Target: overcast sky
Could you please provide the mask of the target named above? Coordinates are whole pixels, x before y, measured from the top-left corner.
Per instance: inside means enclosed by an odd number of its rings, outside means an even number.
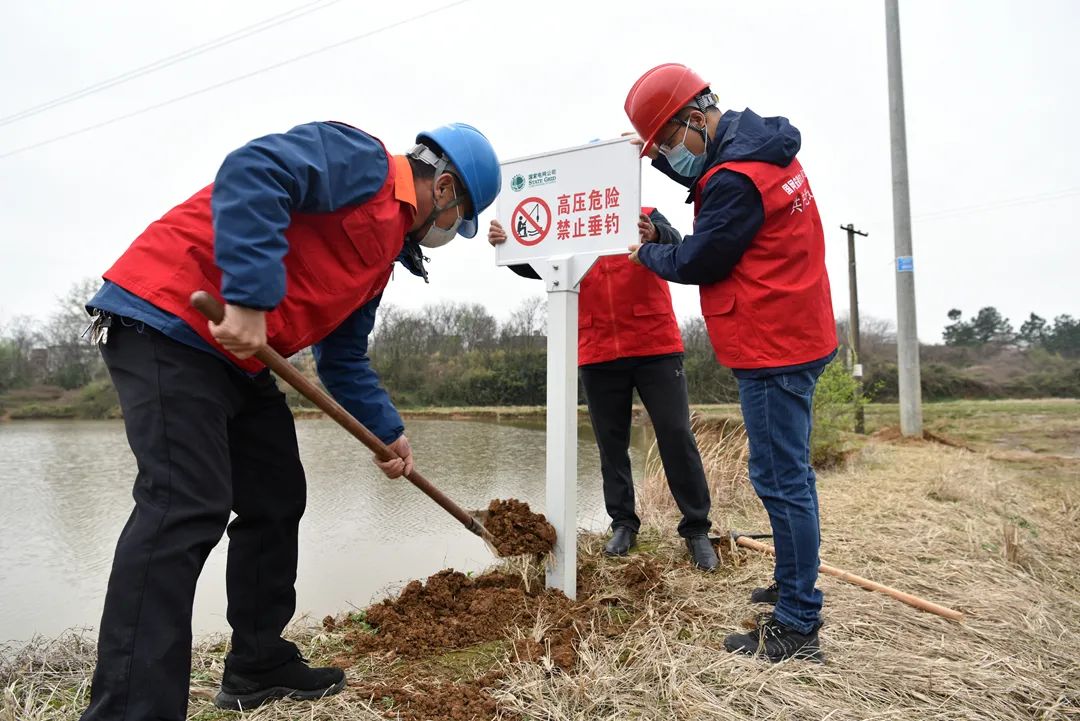
[[[0,127],[0,323],[20,314],[45,315],[73,281],[102,273],[147,224],[212,180],[224,154],[254,137],[313,120],[341,119],[379,136],[394,153],[408,149],[417,131],[458,119],[478,126],[506,159],[618,135],[629,127],[622,108],[627,89],[644,70],[662,62],[684,62],[709,79],[723,107],[787,116],[803,133],[801,157],[823,215],[836,313],[847,312],[846,239],[838,225],[852,222],[871,236],[858,239],[862,315],[895,319],[890,159],[883,3],[877,0],[678,3],[470,0],[375,3],[358,0],[188,0],[184,2],[37,0],[3,3],[0,18],[0,118],[9,116],[294,9],[291,21],[142,77]],[[948,309],[996,305],[1018,326],[1028,313],[1080,315],[1078,286],[1080,183],[1075,123],[1080,114],[1079,3],[1073,0],[901,2],[919,334],[924,341],[937,342]],[[495,266],[491,249],[481,237],[432,251],[430,286],[399,272],[384,301],[410,308],[445,299],[481,302],[500,317],[541,287]],[[646,166],[642,201],[658,207],[682,230],[689,230],[691,213],[678,186]],[[353,42],[23,153],[12,151],[142,110],[364,34]],[[683,319],[698,314],[696,288],[673,286],[677,312]]]

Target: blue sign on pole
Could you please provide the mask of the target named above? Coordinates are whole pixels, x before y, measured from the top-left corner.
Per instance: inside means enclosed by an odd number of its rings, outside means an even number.
[[[897,272],[913,272],[913,256],[901,256],[896,258]]]

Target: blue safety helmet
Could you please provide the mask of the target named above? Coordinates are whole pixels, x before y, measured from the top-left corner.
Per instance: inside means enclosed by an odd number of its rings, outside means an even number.
[[[449,160],[453,167],[447,169],[459,178],[469,195],[472,206],[472,214],[464,218],[458,229],[458,234],[468,239],[477,235],[478,226],[477,219],[480,213],[489,207],[494,201],[501,189],[501,172],[499,162],[494,150],[487,138],[473,126],[463,123],[451,123],[417,135],[416,142],[437,145]]]

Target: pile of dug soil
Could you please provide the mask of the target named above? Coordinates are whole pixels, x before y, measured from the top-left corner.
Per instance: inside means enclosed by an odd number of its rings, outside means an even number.
[[[377,707],[384,707],[386,717],[408,721],[425,721],[436,718],[457,721],[485,721],[496,716],[497,705],[489,690],[501,677],[495,670],[472,680],[412,678],[412,670],[425,669],[433,658],[482,644],[516,636],[509,660],[549,663],[563,670],[570,670],[576,662],[580,630],[588,626],[595,611],[596,603],[573,604],[561,591],[545,589],[534,582],[527,591],[522,577],[492,571],[474,578],[448,568],[428,578],[426,584],[414,580],[396,597],[370,606],[363,615],[364,622],[324,620],[327,629],[344,630],[350,649],[343,663],[374,655],[383,660],[401,661],[390,680],[363,682],[352,689]]]
[[[531,629],[537,616],[571,617],[580,612],[562,592],[534,587],[531,592],[526,591],[521,578],[497,572],[487,573],[474,578],[449,569],[431,576],[426,583],[411,581],[396,599],[387,599],[368,608],[364,620],[375,632],[365,628],[349,631],[347,637],[355,654],[379,653],[395,657],[416,658],[433,655],[505,638],[514,626]]]
[[[324,620],[327,630],[344,631],[349,651],[337,662],[347,666],[366,658],[389,670],[389,675],[367,678],[350,689],[382,710],[388,718],[416,721],[439,718],[455,721],[487,720],[496,716],[497,706],[491,692],[503,676],[497,661],[481,675],[462,678],[452,671],[448,677],[444,669],[456,668],[449,660],[485,644],[503,644],[495,655],[510,662],[543,663],[548,669],[571,672],[578,660],[578,642],[587,628],[612,636],[623,632],[642,598],[668,593],[663,567],[652,557],[636,556],[606,568],[595,559],[578,567],[579,583],[596,591],[613,580],[618,591],[600,596],[583,594],[584,601],[572,602],[559,590],[545,589],[535,578],[528,585],[523,577],[494,570],[475,577],[448,569],[407,585],[398,596],[369,606],[360,619]],[[493,516],[522,518],[528,507],[517,501],[492,502]]]
[[[488,509],[488,515],[484,525],[494,538],[493,544],[501,557],[529,554],[548,554],[554,546],[556,538],[555,528],[546,520],[545,515],[533,513],[527,503],[515,499],[499,500],[491,500]]]

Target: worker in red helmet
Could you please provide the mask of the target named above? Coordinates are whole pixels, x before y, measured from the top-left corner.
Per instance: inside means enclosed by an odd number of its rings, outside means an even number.
[[[683,365],[683,344],[667,282],[620,255],[599,258],[580,283],[578,362],[580,375],[600,456],[605,506],[611,521],[612,534],[603,551],[610,556],[626,556],[635,544],[641,523],[635,509],[635,496],[629,453],[633,395],[636,390],[652,422],[670,491],[683,516],[677,530],[684,539],[692,563],[702,571],[713,571],[718,560],[709,540],[711,502],[707,481],[690,421],[688,391]],[[682,236],[656,208],[644,207],[639,217],[639,237],[643,243],[677,243]],[[508,239],[500,222],[492,220],[487,240],[497,246]],[[537,279],[541,278],[529,264],[509,266],[517,275]]]
[[[708,83],[686,65],[666,64],[649,70],[632,86],[624,108],[652,165],[689,189],[695,212],[694,230],[677,245],[631,245],[632,259],[668,281],[699,285],[702,311],[718,362],[734,370],[750,447],[749,478],[770,517],[776,551],[775,584],[754,591],[750,600],[776,604],[752,632],[727,636],[724,644],[729,651],[763,655],[774,662],[791,657],[822,659],[818,632],[823,598],[816,586],[820,537],[816,476],[809,460],[813,396],[818,376],[835,355],[837,345],[829,282],[824,260],[824,236],[814,194],[797,156],[801,143],[800,133],[785,117],[762,117],[750,110],[722,112]]]

